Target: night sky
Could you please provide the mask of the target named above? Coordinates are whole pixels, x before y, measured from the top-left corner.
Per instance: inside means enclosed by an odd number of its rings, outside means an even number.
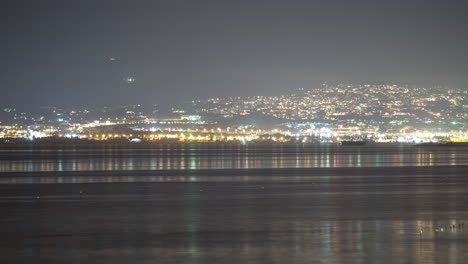
[[[0,106],[12,106],[25,109],[51,105],[73,107],[79,106],[158,103],[164,106],[198,98],[257,95],[279,95],[299,87],[316,88],[324,81],[375,82],[405,83],[423,85],[445,85],[456,88],[468,88],[468,5],[463,1],[399,1],[350,1],[265,1],[215,0],[211,1],[191,0],[187,1],[169,0],[165,1],[75,0],[39,1],[3,0],[0,13],[2,38],[0,46],[1,87]]]

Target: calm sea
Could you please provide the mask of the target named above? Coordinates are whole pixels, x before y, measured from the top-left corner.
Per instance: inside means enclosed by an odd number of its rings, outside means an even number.
[[[152,148],[130,148],[113,147],[86,149],[0,150],[0,263],[280,263],[466,263],[468,257],[468,151],[465,147],[420,147],[408,145],[378,145],[356,146],[322,145],[276,145],[272,146],[232,145],[166,145]]]

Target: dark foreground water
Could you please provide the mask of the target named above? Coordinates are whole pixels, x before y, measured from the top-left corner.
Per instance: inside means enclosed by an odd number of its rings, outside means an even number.
[[[194,146],[178,150],[70,150],[6,151],[0,152],[0,257],[0,263],[465,263],[468,259],[468,151],[464,148],[426,148],[391,146],[375,146],[344,148],[337,146],[315,147],[272,147],[252,148],[227,146],[223,149]]]

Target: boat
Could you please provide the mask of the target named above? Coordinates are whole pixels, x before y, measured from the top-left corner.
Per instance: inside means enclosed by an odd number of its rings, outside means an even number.
[[[342,140],[341,145],[346,146],[362,146],[367,144],[367,141],[343,141]]]
[[[468,142],[454,142],[448,141],[450,142],[439,142],[441,143],[435,142],[429,142],[417,144],[417,146],[421,146],[423,147],[428,146],[445,147],[468,147]]]

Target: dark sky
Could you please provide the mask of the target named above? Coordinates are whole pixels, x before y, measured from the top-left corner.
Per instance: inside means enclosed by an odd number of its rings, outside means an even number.
[[[468,87],[468,5],[463,1],[359,0],[293,1],[189,0],[185,1],[171,0],[162,1],[46,0],[3,0],[0,13],[2,40],[0,45],[1,63],[1,87],[0,106],[12,106],[26,108],[49,105],[65,106],[130,104],[134,103],[167,105],[197,98],[224,96],[265,95],[281,94],[298,87],[313,88],[328,80],[359,82],[391,82],[427,85],[440,84],[458,88]],[[126,82],[125,78],[134,78],[135,82]]]

